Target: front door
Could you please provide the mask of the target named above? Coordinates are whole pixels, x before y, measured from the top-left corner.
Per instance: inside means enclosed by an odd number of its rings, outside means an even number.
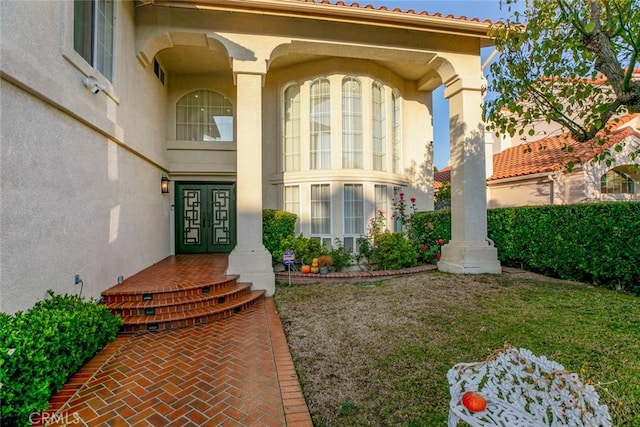
[[[230,253],[236,244],[235,211],[235,184],[222,183],[218,184],[186,183],[177,182],[175,186],[176,190],[176,241],[177,253]]]

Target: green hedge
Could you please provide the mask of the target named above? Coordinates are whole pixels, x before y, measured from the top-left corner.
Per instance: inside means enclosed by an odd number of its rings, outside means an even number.
[[[622,289],[640,296],[640,243],[640,202],[611,202],[602,203],[490,209],[488,213],[488,235],[496,244],[500,261],[505,265],[512,265],[563,279],[587,282],[611,289]],[[413,217],[412,239],[423,239],[430,242],[441,234],[446,241],[450,238],[450,211],[444,211],[415,213]]]
[[[281,242],[287,238],[295,237],[295,224],[297,219],[297,215],[289,212],[270,209],[265,209],[263,212],[263,220],[262,224],[263,230],[263,244],[268,251],[272,254],[272,259],[274,263],[281,262],[283,254],[281,250]]]
[[[0,314],[0,396],[2,425],[27,426],[31,424],[29,417],[31,413],[39,413],[47,408],[50,397],[64,385],[66,380],[108,343],[114,340],[122,323],[121,319],[111,314],[106,307],[73,295],[56,295],[49,291],[50,298],[39,302],[26,312],[18,312],[14,315]]]
[[[412,224],[407,237],[418,247],[426,246],[427,248],[423,256],[424,260],[433,260],[435,256],[440,250],[440,246],[437,240],[442,239],[447,243],[451,238],[451,221],[449,208],[435,211],[414,213],[412,216]]]

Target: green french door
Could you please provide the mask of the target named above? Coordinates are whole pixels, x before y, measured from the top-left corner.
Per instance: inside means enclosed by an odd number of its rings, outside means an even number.
[[[193,184],[176,182],[176,245],[177,253],[230,253],[235,246],[236,242],[236,231],[235,184],[207,184],[197,183]]]

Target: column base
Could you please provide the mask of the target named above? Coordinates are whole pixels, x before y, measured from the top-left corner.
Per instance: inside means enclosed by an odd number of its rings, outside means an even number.
[[[497,255],[497,249],[485,242],[450,242],[442,247],[442,255],[440,260],[437,264],[439,271],[460,274],[501,274],[502,270]]]
[[[266,296],[271,297],[275,292],[275,275],[273,271],[271,254],[263,247],[249,248],[245,247],[240,248],[236,247],[230,254],[228,260],[227,274],[236,274],[240,275],[239,282],[252,283],[252,289],[257,290],[266,290]]]

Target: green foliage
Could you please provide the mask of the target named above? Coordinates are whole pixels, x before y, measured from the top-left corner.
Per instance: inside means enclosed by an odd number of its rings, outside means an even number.
[[[605,203],[507,208],[492,209],[488,211],[488,235],[495,243],[500,261],[504,264],[527,269],[563,279],[589,282],[610,289],[622,289],[640,296],[640,268],[638,264],[640,257],[640,246],[637,242],[640,235],[640,202],[611,202]],[[417,244],[433,241],[441,237],[449,241],[451,224],[449,211],[420,212],[413,216],[413,228],[409,237]]]
[[[412,224],[412,214],[416,212],[416,199],[413,197],[411,198],[409,203],[406,201],[404,193],[400,192],[397,199],[394,198],[392,202],[393,214],[393,218],[397,218],[400,222],[403,231],[410,231]],[[383,213],[378,213],[378,217],[384,218]]]
[[[632,80],[633,70],[638,67],[638,41],[640,37],[640,2],[635,0],[590,1],[575,0],[527,0],[524,15],[516,13],[511,18],[495,24],[490,31],[500,55],[491,66],[491,79],[489,90],[498,95],[487,99],[485,106],[485,119],[492,124],[489,128],[503,133],[523,135],[529,127],[528,136],[542,136],[535,126],[544,122],[554,122],[571,132],[576,140],[584,142],[596,137],[598,131],[608,131],[606,125],[613,116],[628,111],[640,111],[640,81]],[[511,5],[518,0],[502,0],[502,5]]]
[[[281,248],[281,243],[283,239],[295,236],[295,224],[297,220],[297,215],[289,212],[270,209],[264,209],[263,214],[262,230],[263,236],[263,243],[265,247],[272,255],[273,263],[281,262],[283,255]]]
[[[379,235],[376,240],[376,244],[368,259],[369,263],[377,265],[377,270],[394,270],[411,267],[417,265],[418,255],[418,250],[407,238],[406,240],[404,233],[392,233],[388,231]]]
[[[451,238],[451,221],[449,209],[434,211],[413,213],[412,220],[413,226],[408,234],[408,237],[415,247],[420,248],[422,252],[422,257],[424,261],[433,261],[440,250],[440,246],[437,240],[442,239],[447,243]],[[427,249],[422,250],[423,245]]]
[[[313,259],[323,255],[329,255],[329,249],[321,245],[320,241],[317,239],[306,237],[302,234],[295,236],[287,237],[281,241],[279,254],[292,250],[295,255],[296,263],[303,265],[311,265]]]
[[[439,190],[434,194],[434,202],[436,210],[442,209],[450,206],[451,198],[451,182],[447,181],[442,183],[443,184]]]
[[[67,379],[109,342],[114,340],[122,323],[121,319],[111,314],[106,307],[73,295],[56,295],[50,290],[48,299],[39,302],[26,312],[18,312],[12,316],[4,314],[0,317],[0,399],[2,403],[1,413],[3,424],[21,426],[30,426],[29,415],[46,409],[51,395],[62,387]]]
[[[564,279],[588,282],[610,289],[622,289],[640,296],[640,265],[640,246],[637,241],[640,234],[640,202],[612,202],[607,203],[494,209],[488,212],[488,234],[497,246],[500,260],[507,265],[514,265]]]
[[[353,261],[353,257],[351,253],[345,250],[341,243],[339,239],[335,239],[334,247],[329,251],[329,255],[333,258],[333,266],[336,271],[340,271],[346,267],[350,266]]]

